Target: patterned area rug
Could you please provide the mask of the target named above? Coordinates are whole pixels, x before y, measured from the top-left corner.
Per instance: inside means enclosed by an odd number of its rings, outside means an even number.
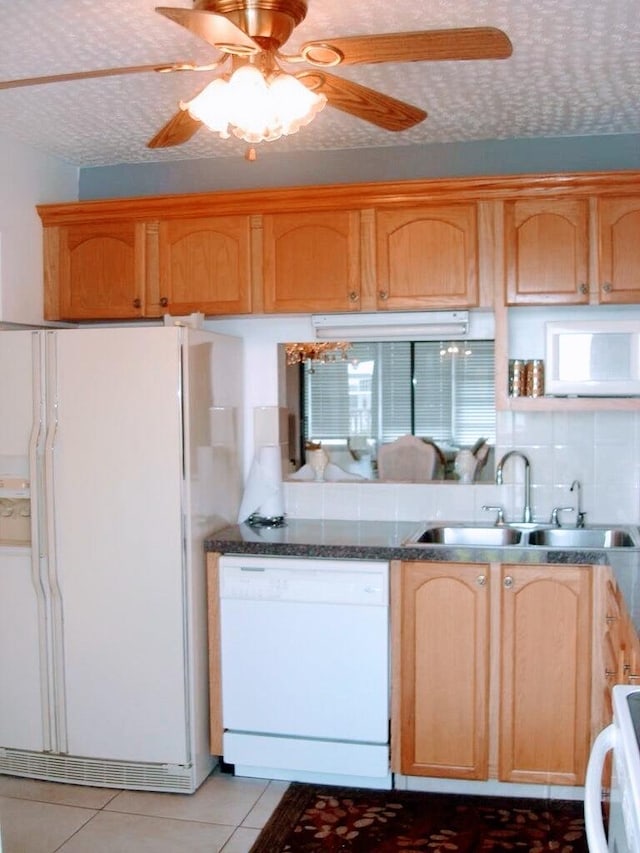
[[[578,801],[497,798],[398,791],[379,791],[292,783],[249,853],[314,853],[318,851],[365,853],[473,853],[480,851],[510,851],[514,853],[587,853],[582,803]]]

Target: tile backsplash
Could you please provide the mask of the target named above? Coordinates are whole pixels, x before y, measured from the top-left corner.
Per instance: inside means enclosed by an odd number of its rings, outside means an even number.
[[[573,480],[579,480],[582,487],[582,505],[588,523],[640,523],[640,412],[603,411],[594,412],[548,413],[499,412],[497,416],[496,461],[511,449],[521,450],[531,463],[531,495],[534,520],[547,522],[554,507],[576,507],[576,495],[568,490]],[[428,484],[402,484],[375,482],[316,483],[287,481],[284,488],[285,509],[288,517],[301,518],[372,520],[414,520],[491,521],[495,515],[482,509],[483,505],[502,505],[508,520],[521,520],[523,504],[523,468],[521,460],[512,457],[504,467],[504,485],[484,484],[464,485],[453,482],[436,482]],[[575,510],[561,515],[562,523],[575,524]]]

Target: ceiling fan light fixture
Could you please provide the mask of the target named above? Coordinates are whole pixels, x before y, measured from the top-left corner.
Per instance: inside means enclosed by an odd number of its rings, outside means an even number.
[[[217,78],[190,102],[181,102],[180,107],[223,138],[229,138],[231,134],[250,143],[271,141],[296,132],[311,121],[326,104],[326,96],[311,91],[293,76],[282,72],[277,72],[266,78],[256,66],[248,64],[237,69],[228,80]]]

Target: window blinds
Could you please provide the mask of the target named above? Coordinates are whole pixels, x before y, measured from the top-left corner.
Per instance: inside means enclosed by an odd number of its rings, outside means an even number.
[[[355,343],[349,352],[349,360],[304,366],[304,407],[305,440],[322,441],[344,441],[353,437],[366,437],[382,444],[411,433],[456,447],[471,446],[482,436],[495,443],[494,354],[493,341],[415,342]]]

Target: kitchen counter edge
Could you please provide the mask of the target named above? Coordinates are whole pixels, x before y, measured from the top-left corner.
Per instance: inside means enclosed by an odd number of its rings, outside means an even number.
[[[437,545],[421,546],[403,545],[415,532],[420,522],[353,521],[292,519],[279,527],[252,527],[247,524],[231,525],[209,534],[204,543],[205,552],[324,559],[383,560],[414,560],[477,563],[499,562],[537,565],[566,564],[606,565],[611,566],[636,628],[640,632],[640,548],[583,549],[530,546],[510,546],[482,547]]]

